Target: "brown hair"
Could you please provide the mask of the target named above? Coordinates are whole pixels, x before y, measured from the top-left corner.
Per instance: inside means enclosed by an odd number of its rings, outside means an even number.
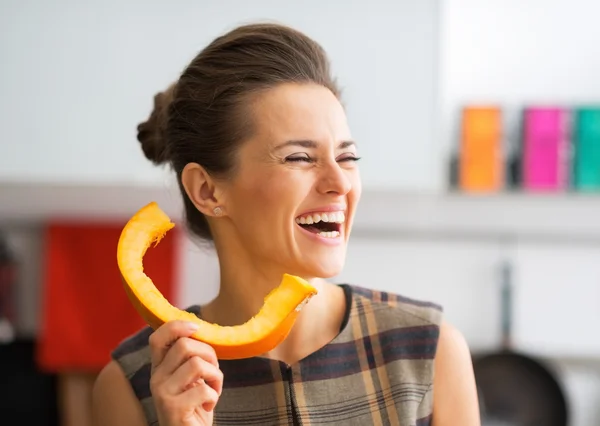
[[[217,38],[195,57],[181,75],[178,81],[154,97],[154,109],[147,121],[138,125],[138,138],[146,157],[156,164],[170,163],[176,174],[183,197],[188,228],[199,237],[211,240],[212,236],[205,216],[197,210],[188,197],[181,183],[181,173],[186,164],[193,162],[200,164],[214,177],[226,176],[233,171],[235,164],[235,154],[240,144],[252,135],[252,124],[246,107],[254,94],[283,83],[315,83],[326,87],[339,97],[339,91],[330,73],[329,61],[321,46],[301,32],[279,24],[253,24],[239,27]]]

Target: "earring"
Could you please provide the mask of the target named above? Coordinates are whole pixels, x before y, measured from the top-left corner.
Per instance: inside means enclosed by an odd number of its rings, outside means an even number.
[[[213,214],[214,212],[215,216],[221,216],[222,212],[222,211],[221,207],[218,207],[218,206],[213,209]]]

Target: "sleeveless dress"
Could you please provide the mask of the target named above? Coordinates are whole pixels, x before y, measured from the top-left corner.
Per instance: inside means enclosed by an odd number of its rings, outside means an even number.
[[[431,424],[433,404],[433,363],[437,348],[442,312],[441,306],[431,303],[407,298],[396,294],[341,283],[346,295],[346,312],[340,332],[330,343],[293,365],[260,357],[240,360],[220,360],[219,364],[224,376],[223,391],[214,413],[214,425],[258,425],[265,426],[288,425],[294,426],[324,425],[365,426],[369,425],[424,426]],[[126,339],[112,352],[112,357],[123,370],[143,408],[148,425],[158,425],[149,384],[151,367],[148,339],[153,330],[147,327]],[[187,310],[200,316],[199,306],[192,306]]]

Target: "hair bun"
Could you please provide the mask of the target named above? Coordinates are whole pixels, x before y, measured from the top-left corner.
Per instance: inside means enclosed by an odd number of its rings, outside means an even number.
[[[137,128],[137,138],[146,157],[155,164],[158,165],[165,163],[169,160],[168,156],[167,143],[165,136],[165,131],[167,122],[169,106],[173,98],[173,94],[175,83],[172,83],[166,90],[155,95],[154,100],[154,107],[149,117],[146,121],[139,124]]]

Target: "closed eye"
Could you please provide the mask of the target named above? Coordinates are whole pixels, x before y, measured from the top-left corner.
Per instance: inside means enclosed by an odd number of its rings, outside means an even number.
[[[288,157],[284,160],[287,162],[294,163],[306,162],[304,163],[313,163],[316,161],[315,160],[309,157],[305,156],[290,156],[292,157]],[[362,157],[356,157],[353,155],[349,155],[335,160],[341,163],[351,162],[355,162],[359,161]]]
[[[349,155],[351,156],[346,156],[342,158],[338,158],[337,161],[342,162],[356,162],[360,160],[361,158],[362,157],[357,157],[353,155]]]
[[[304,155],[293,155],[295,156],[290,156],[286,158],[285,159],[286,162],[300,162],[313,163],[315,160],[308,156]],[[340,158],[338,157],[335,161],[342,162],[355,162],[359,161],[362,157],[357,157],[353,155],[347,155]]]
[[[314,160],[305,155],[293,155],[295,156],[290,156],[285,159],[286,162],[303,162],[312,163],[313,161]]]

